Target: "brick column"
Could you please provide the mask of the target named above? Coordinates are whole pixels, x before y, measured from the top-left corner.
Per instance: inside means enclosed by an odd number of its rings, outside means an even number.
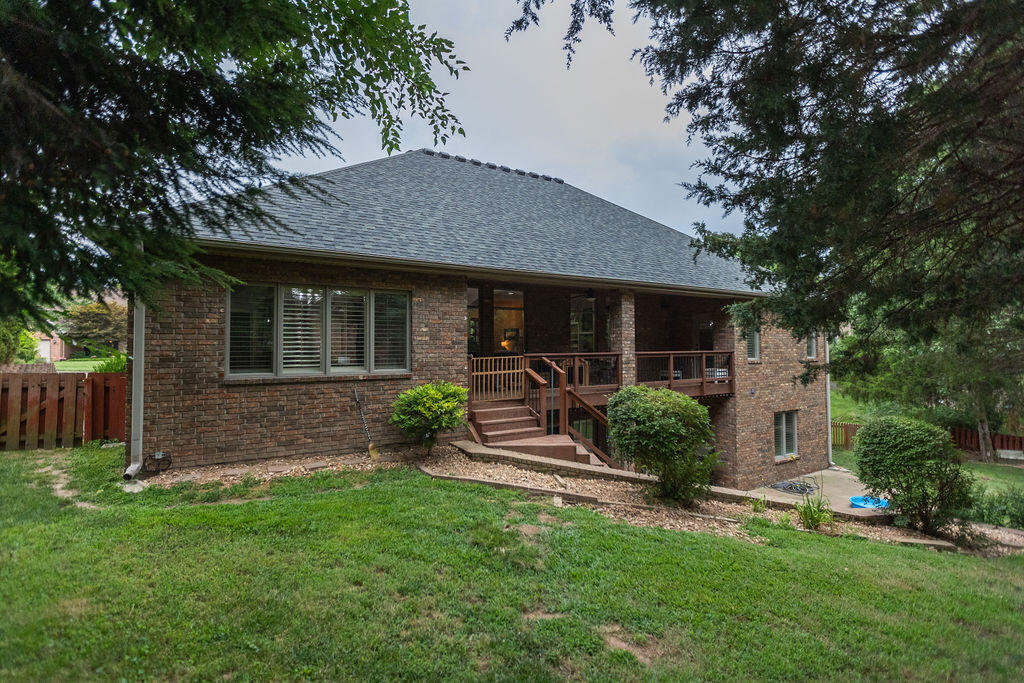
[[[636,381],[635,309],[634,293],[630,291],[619,291],[612,296],[609,314],[610,318],[610,351],[622,353],[622,382],[624,386],[634,385]]]

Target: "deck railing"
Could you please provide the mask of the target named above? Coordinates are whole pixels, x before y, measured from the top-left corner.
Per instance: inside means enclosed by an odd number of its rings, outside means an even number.
[[[593,353],[559,354],[525,354],[527,365],[544,377],[549,370],[544,359],[556,365],[565,372],[569,385],[579,390],[589,391],[598,391],[609,388],[613,391],[622,385],[622,371],[621,354],[612,352],[598,352]]]
[[[734,392],[734,365],[732,352],[718,351],[665,351],[663,352],[637,352],[637,382],[655,387],[665,387],[695,396],[725,394]]]
[[[525,398],[525,387],[524,374],[525,364],[523,356],[492,356],[488,357],[469,357],[469,401],[486,401],[517,400]]]

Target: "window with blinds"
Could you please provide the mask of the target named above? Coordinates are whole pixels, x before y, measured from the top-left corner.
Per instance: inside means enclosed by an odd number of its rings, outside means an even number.
[[[752,330],[747,332],[746,331],[747,357],[748,360],[760,360],[760,333],[756,330]]]
[[[240,286],[230,293],[229,340],[228,369],[231,374],[244,374],[273,373],[274,327],[274,288],[270,286]]]
[[[775,422],[774,426],[775,434],[775,458],[788,458],[797,455],[797,411],[787,411],[785,412],[779,412],[774,414]]]
[[[367,370],[367,356],[366,352],[367,340],[368,293],[364,291],[344,290],[333,290],[330,295],[330,366],[332,370],[347,371]]]
[[[283,373],[305,373],[323,371],[323,289],[317,288],[285,287],[282,293],[281,315],[282,327],[281,365]]]
[[[409,317],[409,294],[400,292],[264,285],[239,287],[228,297],[228,375],[265,374],[285,375],[408,370],[410,366]]]
[[[395,293],[375,292],[373,298],[373,369],[378,370],[408,369],[408,295],[403,293]]]

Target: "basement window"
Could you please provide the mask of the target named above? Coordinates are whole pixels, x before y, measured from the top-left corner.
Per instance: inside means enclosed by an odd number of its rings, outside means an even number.
[[[797,411],[787,411],[774,413],[775,455],[775,460],[785,460],[797,456]]]

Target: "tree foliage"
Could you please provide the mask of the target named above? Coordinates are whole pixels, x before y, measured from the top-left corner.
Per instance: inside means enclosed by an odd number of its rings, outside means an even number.
[[[124,349],[127,344],[127,308],[120,303],[89,302],[70,305],[59,314],[57,329],[60,336],[79,346],[104,346]]]
[[[691,398],[675,391],[638,385],[626,387],[615,393],[608,401],[609,436],[617,459],[627,463],[633,463],[658,477],[660,492],[663,497],[689,503],[706,493],[718,456],[708,448],[713,436],[708,409]]]
[[[638,19],[651,22],[650,44],[637,52],[644,69],[669,94],[668,115],[689,114],[688,132],[708,146],[711,156],[696,164],[701,176],[683,186],[704,203],[743,213],[742,235],[714,233],[701,224],[698,231],[705,249],[743,261],[751,283],[771,295],[733,307],[742,325],[749,327],[768,312],[799,336],[821,329],[836,334],[856,305],[875,311],[885,326],[926,340],[936,335],[947,319],[985,320],[1006,306],[1024,304],[1024,134],[1020,113],[1024,108],[1024,12],[1015,0],[831,0],[762,2],[722,0],[632,0],[628,4]],[[575,0],[566,44],[573,47],[588,16],[610,27],[614,0]],[[521,0],[522,15],[510,31],[534,24],[547,0]]]
[[[240,3],[230,0],[121,1],[11,0],[0,4],[0,264],[0,316],[30,316],[42,323],[47,308],[58,306],[62,297],[91,297],[115,289],[149,299],[162,278],[225,277],[201,265],[191,239],[197,224],[220,234],[239,224],[278,226],[257,203],[263,185],[279,182],[289,192],[316,192],[315,183],[293,177],[276,165],[284,155],[339,155],[330,121],[366,113],[380,125],[384,149],[398,149],[403,114],[423,118],[439,141],[462,131],[430,73],[435,66],[455,76],[466,67],[452,52],[453,43],[410,21],[407,0],[262,0]]]
[[[1005,311],[985,322],[954,320],[945,323],[930,341],[922,341],[902,331],[879,327],[874,316],[868,314],[856,316],[852,332],[838,341],[835,352],[837,375],[845,393],[861,401],[894,404],[903,412],[947,426],[956,422],[977,428],[983,458],[993,459],[991,432],[1010,412],[1019,412],[1024,406],[1024,317]],[[866,329],[873,335],[866,344]]]

